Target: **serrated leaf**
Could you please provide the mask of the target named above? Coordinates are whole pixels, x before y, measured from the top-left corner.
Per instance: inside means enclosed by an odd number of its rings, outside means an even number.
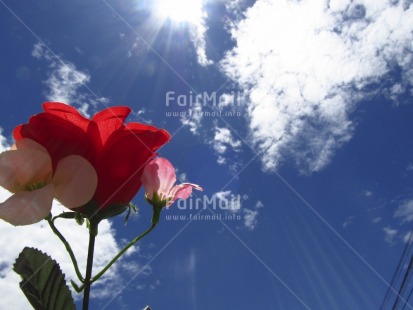
[[[58,310],[62,309],[75,310],[75,305],[69,289],[66,283],[65,278],[58,264],[48,255],[36,249],[25,247],[17,259],[12,269],[21,276],[22,280],[20,283],[20,287],[33,307],[37,310]]]

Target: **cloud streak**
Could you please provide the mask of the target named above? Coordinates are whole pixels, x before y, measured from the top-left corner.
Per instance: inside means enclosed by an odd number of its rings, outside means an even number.
[[[251,231],[255,229],[256,228],[258,224],[258,220],[259,210],[260,209],[264,207],[263,203],[261,201],[257,201],[255,205],[254,209],[250,209],[246,208],[243,209],[244,216],[244,227]]]
[[[413,221],[413,199],[411,199],[403,202],[397,209],[394,214],[395,219],[396,218],[400,218],[401,219],[403,223]]]
[[[90,82],[90,75],[85,72],[79,71],[74,64],[64,61],[51,53],[43,44],[38,43],[33,46],[32,55],[34,58],[46,60],[48,63],[50,70],[48,73],[48,78],[44,82],[47,88],[45,96],[48,101],[54,101],[63,102],[77,107],[85,116],[89,116],[88,111],[90,107],[95,108],[99,104],[107,105],[109,99],[102,97],[98,97],[89,89],[88,89],[90,93],[81,92],[78,90],[82,87],[86,87],[86,84]]]

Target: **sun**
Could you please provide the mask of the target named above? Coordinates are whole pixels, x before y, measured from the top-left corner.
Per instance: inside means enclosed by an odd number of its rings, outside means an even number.
[[[156,14],[162,18],[171,20],[172,22],[194,24],[199,23],[203,16],[203,0],[156,0]]]

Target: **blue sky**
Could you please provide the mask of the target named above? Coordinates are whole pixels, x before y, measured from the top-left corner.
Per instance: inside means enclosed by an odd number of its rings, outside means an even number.
[[[159,151],[177,167],[180,180],[200,184],[204,191],[162,213],[160,225],[118,264],[92,291],[91,309],[141,309],[148,304],[157,309],[379,309],[387,290],[397,291],[411,255],[405,256],[400,275],[392,283],[392,278],[407,241],[413,218],[413,107],[411,103],[413,79],[413,7],[410,1],[327,0],[307,1],[234,0],[174,1],[174,7],[162,0],[152,1],[97,0],[64,2],[47,0],[33,2],[0,0],[0,51],[1,149],[12,144],[11,133],[14,127],[40,111],[42,102],[50,100],[71,104],[89,116],[108,106],[127,105],[135,112],[127,120],[149,123],[168,130],[174,138]],[[0,222],[0,284],[7,306],[23,310],[28,306],[18,288],[18,278],[10,269],[15,257],[25,245],[36,246],[52,255],[61,265],[68,277],[74,276],[64,249],[44,223],[19,228]],[[94,270],[99,270],[126,242],[144,231],[150,222],[151,210],[140,192],[133,201],[140,211],[124,226],[122,216],[101,225]],[[62,230],[73,242],[80,261],[85,260],[86,228],[62,222]],[[394,291],[383,309],[389,309],[395,300]],[[8,193],[1,191],[1,198],[6,199]],[[54,213],[63,208],[56,203]],[[401,296],[406,299],[411,287]]]

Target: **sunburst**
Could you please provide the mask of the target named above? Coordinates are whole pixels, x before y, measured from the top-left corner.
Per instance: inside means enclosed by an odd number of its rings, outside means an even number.
[[[199,22],[202,18],[203,12],[203,0],[156,0],[156,14],[162,18],[171,20],[172,22],[181,23],[195,24]]]

